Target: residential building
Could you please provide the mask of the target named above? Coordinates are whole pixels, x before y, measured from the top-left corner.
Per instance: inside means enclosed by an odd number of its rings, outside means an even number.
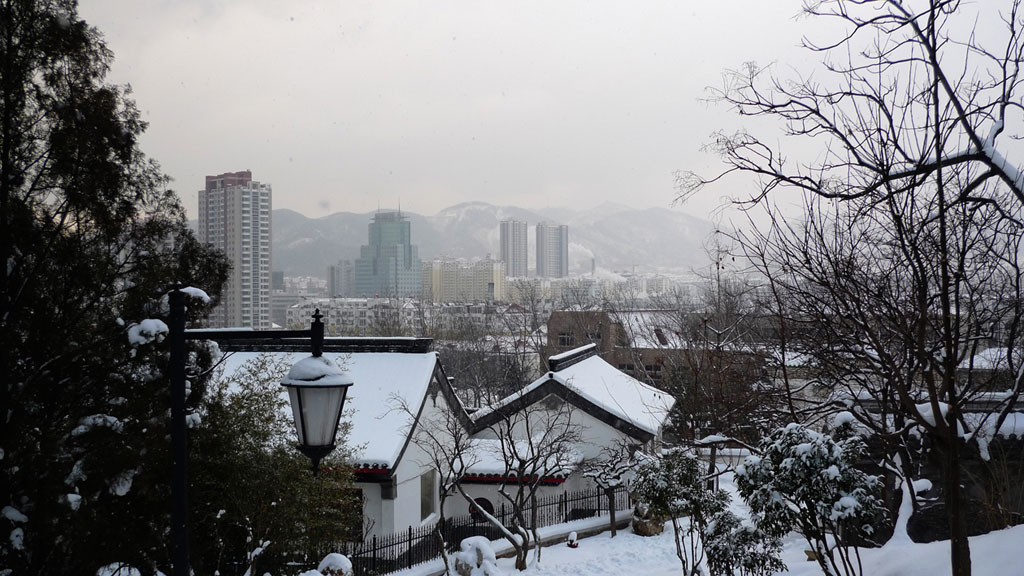
[[[419,297],[421,290],[422,268],[418,253],[418,247],[411,243],[411,225],[407,218],[397,211],[377,212],[368,227],[368,244],[360,247],[360,256],[355,262],[354,295],[361,297]]]
[[[506,300],[506,266],[504,262],[494,260],[489,258],[469,264],[451,259],[437,259],[423,263],[422,286],[423,286],[422,299],[427,302],[440,303],[468,303],[502,301]]]
[[[472,266],[473,279],[472,286],[474,301],[506,301],[506,288],[507,266],[505,262],[494,260],[489,255],[486,259],[478,261]]]
[[[426,302],[457,302],[459,264],[458,260],[448,259],[436,259],[422,263],[422,293],[421,298]]]
[[[506,264],[507,277],[519,278],[528,276],[528,248],[527,223],[515,220],[507,220],[500,223],[500,246],[499,259]]]
[[[351,297],[355,292],[355,266],[351,260],[339,260],[337,263],[328,267],[327,276],[328,285],[327,292],[327,297]]]
[[[320,278],[307,276],[297,277],[282,277],[279,288],[273,288],[271,296],[271,315],[273,323],[279,327],[302,327],[308,320],[308,316],[296,322],[288,321],[288,310],[291,306],[308,299],[321,298],[327,294],[327,281]]]
[[[209,323],[210,327],[249,327],[257,329],[271,328],[271,222],[272,192],[270,184],[253,181],[250,170],[206,177],[205,189],[199,191],[199,241],[223,251],[232,267],[219,304],[210,314]]]
[[[545,223],[537,223],[536,228],[536,276],[546,278],[562,278],[568,276],[568,226]]]

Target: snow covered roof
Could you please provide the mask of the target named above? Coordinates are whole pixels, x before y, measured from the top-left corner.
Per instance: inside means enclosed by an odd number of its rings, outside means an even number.
[[[641,382],[622,372],[598,356],[593,355],[548,375],[552,378],[572,389],[594,404],[652,434],[657,434],[666,420],[675,400],[671,395]]]
[[[490,415],[508,409],[517,402],[530,401],[535,394],[531,394],[555,383],[563,390],[573,393],[589,405],[652,436],[656,435],[666,421],[675,400],[670,394],[643,383],[620,371],[596,354],[596,348],[592,343],[582,347],[549,358],[556,370],[546,374],[520,391],[500,401],[473,414],[474,421],[484,425],[491,419]],[[536,400],[543,399],[538,394]]]
[[[678,310],[627,310],[614,313],[614,319],[621,324],[633,348],[640,348],[659,349],[663,348],[674,349],[686,348],[687,343],[684,337],[677,331],[680,323]]]
[[[1006,370],[1008,367],[1005,348],[996,348],[994,347],[981,350],[974,354],[973,358],[968,357],[963,360],[960,365],[960,369],[967,369],[973,366],[974,369],[983,370]]]
[[[355,383],[349,390],[345,408],[346,414],[351,413],[351,430],[347,444],[356,448],[356,461],[361,466],[394,468],[405,444],[412,417],[403,411],[394,409],[396,399],[402,399],[415,410],[422,403],[437,364],[437,352],[412,353],[378,352],[332,353],[324,352],[325,356],[341,367]],[[309,353],[289,352],[235,352],[225,359],[225,377],[237,370],[246,362],[263,354],[282,359],[290,365],[309,357]]]

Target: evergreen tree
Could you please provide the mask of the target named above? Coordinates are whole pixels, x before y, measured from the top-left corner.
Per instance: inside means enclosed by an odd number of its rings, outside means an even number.
[[[215,380],[203,409],[201,426],[194,429],[190,448],[191,564],[196,573],[230,575],[294,572],[289,562],[315,563],[329,553],[338,551],[337,543],[362,539],[362,501],[353,485],[350,448],[345,445],[350,423],[343,419],[337,439],[338,447],[324,462],[318,477],[310,473],[310,461],[293,447],[297,441],[289,403],[281,391],[280,381],[288,371],[288,363],[268,355],[262,355],[244,364],[228,377]]]
[[[200,287],[216,297],[227,273],[224,259],[199,245],[187,228],[183,210],[156,163],[142,155],[136,143],[145,127],[127,89],[104,81],[112,56],[97,31],[78,18],[73,0],[0,0],[0,253],[7,269],[0,279],[0,363],[2,367],[0,437],[0,501],[6,533],[0,539],[0,565],[12,574],[91,574],[111,562],[126,562],[149,573],[166,566],[169,501],[168,393],[161,300],[174,280]],[[203,397],[202,370],[210,360],[199,346],[191,354],[189,407],[194,410]],[[193,320],[204,312],[205,303],[194,299],[189,306]]]

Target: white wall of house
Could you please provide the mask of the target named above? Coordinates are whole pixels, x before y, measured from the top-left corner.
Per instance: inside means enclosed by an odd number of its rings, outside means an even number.
[[[364,513],[370,518],[374,518],[375,524],[371,534],[381,535],[407,530],[410,526],[414,528],[421,526],[425,519],[429,520],[430,511],[436,513],[439,507],[437,487],[439,481],[437,472],[432,466],[431,458],[414,442],[409,442],[392,476],[396,484],[395,499],[382,499],[379,485],[368,484],[363,494],[373,493],[376,497],[365,497]],[[434,416],[447,409],[444,395],[439,393],[435,394],[428,392],[420,417],[421,422],[427,422]],[[428,473],[433,477],[433,488],[430,492],[431,504],[429,511],[424,511],[422,506],[423,484],[422,476]]]
[[[485,498],[490,501],[497,513],[504,502],[508,508],[507,501],[498,492],[499,484],[479,484],[467,483],[462,486],[466,493],[474,499]],[[445,517],[463,516],[469,514],[469,505],[460,494],[456,493],[448,497],[445,506]],[[541,486],[538,492],[538,498],[552,497],[561,495],[566,489],[564,484],[557,486]],[[514,495],[515,486],[509,486],[509,492]]]
[[[429,523],[429,512],[438,512],[439,498],[437,492],[438,474],[432,467],[431,458],[414,442],[410,442],[392,475],[396,486],[394,499],[382,499],[381,485],[374,483],[357,483],[364,493],[364,515],[373,525],[368,535],[384,535],[423,525],[426,516]],[[636,443],[636,440],[599,419],[579,409],[572,409],[571,422],[580,428],[582,439],[577,448],[580,456],[586,459],[598,458],[603,448],[616,446],[620,442]],[[542,486],[538,494],[542,498],[560,495],[564,492],[594,487],[592,481],[575,472],[559,486]],[[504,499],[498,494],[499,485],[466,483],[463,489],[473,498],[487,498],[498,511]],[[444,394],[428,392],[420,417],[420,422],[426,422],[447,409]],[[448,518],[468,514],[469,505],[460,494],[455,493],[446,498],[445,513]],[[422,476],[429,472],[434,479],[430,496],[432,504],[429,510],[422,510],[421,494],[424,486]],[[474,436],[483,439],[492,439],[496,436],[492,430],[485,429]],[[513,430],[519,437],[525,437],[525,426],[521,424]]]
[[[573,408],[570,416],[572,425],[579,427],[581,433],[582,441],[578,446],[578,450],[581,456],[586,459],[597,458],[605,447],[611,448],[621,441],[633,443],[638,442],[625,433],[579,409]],[[519,438],[524,439],[526,435],[526,429],[525,418],[520,418],[513,429],[513,433]],[[493,439],[497,437],[492,429],[484,429],[474,436],[483,439]],[[539,421],[545,419],[537,412],[530,415],[533,419],[532,427],[535,431]],[[544,403],[547,398],[533,405],[533,408]]]
[[[584,459],[595,459],[600,457],[603,449],[615,447],[619,442],[638,443],[634,438],[599,419],[581,410],[574,408],[571,414],[571,422],[580,428],[582,440],[576,449]],[[578,472],[571,474],[560,486],[541,486],[538,497],[558,496],[565,492],[594,488],[594,482]],[[464,484],[466,492],[474,498],[488,498],[497,510],[504,500],[498,493],[499,486],[495,484]],[[462,498],[457,496],[450,499],[446,506],[446,515],[456,515],[468,513],[468,505]],[[492,429],[485,429],[476,434],[475,438],[492,439],[497,437]],[[513,432],[521,438],[525,438],[525,423],[513,427]]]
[[[368,536],[379,535],[387,533],[383,531],[383,520],[384,516],[382,511],[381,488],[379,484],[366,482],[358,482],[354,484],[356,488],[362,490],[363,500],[363,527],[364,533]]]

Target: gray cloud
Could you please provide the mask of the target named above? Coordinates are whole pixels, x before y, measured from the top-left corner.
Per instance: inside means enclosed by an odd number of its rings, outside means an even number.
[[[345,2],[318,0],[289,3],[250,0],[233,2],[88,0],[80,9],[81,15],[103,31],[116,56],[111,80],[131,83],[150,128],[142,143],[146,153],[159,160],[192,211],[205,174],[246,169],[274,185],[274,203],[316,217],[330,210],[362,211],[397,205],[426,214],[467,199],[535,207],[616,202],[639,207],[669,205],[672,201],[674,169],[712,169],[715,160],[699,150],[712,131],[741,125],[731,111],[701,103],[705,86],[718,84],[722,69],[747,61],[796,63],[807,56],[796,47],[807,22],[793,22],[801,0],[698,2]],[[729,190],[717,189],[684,209],[705,216]]]

